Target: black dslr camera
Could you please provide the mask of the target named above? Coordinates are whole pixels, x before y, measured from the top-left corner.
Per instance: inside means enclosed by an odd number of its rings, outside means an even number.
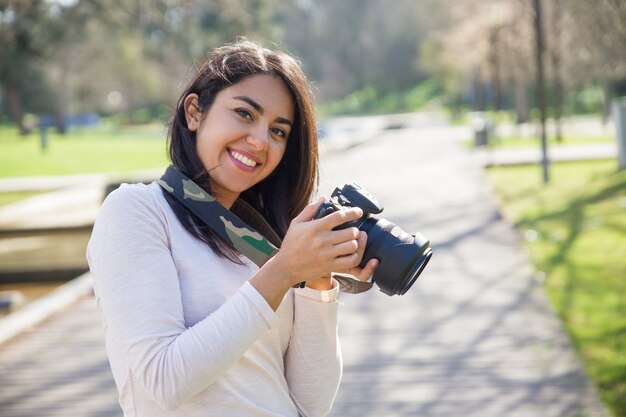
[[[363,216],[357,220],[345,223],[334,229],[341,229],[355,227],[367,233],[368,239],[363,258],[359,266],[363,268],[370,259],[375,258],[379,260],[379,265],[374,274],[372,280],[380,289],[384,293],[388,295],[403,295],[414,283],[432,256],[432,251],[428,239],[421,234],[410,235],[394,224],[385,219],[371,216],[381,213],[384,209],[371,194],[355,183],[344,185],[341,189],[337,188],[333,192],[329,201],[323,203],[316,212],[314,218],[322,218],[334,212],[352,207],[360,207],[363,211]]]

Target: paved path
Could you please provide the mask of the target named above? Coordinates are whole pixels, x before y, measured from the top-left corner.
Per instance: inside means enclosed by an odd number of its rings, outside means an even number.
[[[334,186],[357,179],[387,207],[383,215],[408,230],[420,230],[431,239],[436,253],[424,274],[404,297],[388,297],[376,290],[356,296],[344,295],[341,320],[341,332],[345,363],[343,383],[331,416],[422,416],[541,417],[572,416],[605,416],[569,342],[546,300],[520,245],[516,231],[499,215],[495,202],[477,161],[457,143],[467,132],[443,126],[418,126],[390,131],[361,146],[328,155],[323,166],[321,191],[329,194]],[[32,330],[0,345],[0,415],[13,417],[40,416],[119,416],[115,392],[103,347],[100,323],[92,296],[85,297]]]
[[[117,393],[104,348],[100,319],[93,297],[88,296],[80,299],[69,308],[54,315],[31,330],[20,335],[0,346],[0,417],[121,417],[121,410],[117,402]]]
[[[322,190],[328,193],[336,185],[356,179],[387,207],[383,215],[408,230],[420,230],[433,242],[435,253],[423,275],[405,296],[390,298],[375,290],[360,296],[345,296],[341,330],[345,360],[344,379],[332,416],[420,416],[425,417],[476,416],[511,417],[601,416],[605,415],[559,322],[550,308],[528,262],[517,233],[499,214],[496,203],[477,160],[457,143],[467,135],[463,130],[425,126],[421,128],[393,131],[324,164]]]

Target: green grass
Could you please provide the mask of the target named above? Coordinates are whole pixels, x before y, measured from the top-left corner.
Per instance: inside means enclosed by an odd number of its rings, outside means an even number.
[[[123,172],[167,166],[167,157],[165,143],[165,129],[159,125],[138,126],[119,128],[114,126],[105,125],[98,127],[74,129],[64,135],[60,135],[48,129],[48,145],[46,151],[42,150],[39,130],[25,136],[19,136],[14,126],[0,126],[0,177],[44,175],[54,175],[104,172],[108,173]]]
[[[531,166],[490,168],[488,174],[501,200],[506,216],[512,220],[527,238],[527,243],[535,268],[546,273],[545,287],[553,306],[563,321],[603,399],[617,417],[626,417],[626,171],[616,172],[616,160],[552,164],[551,183],[547,186],[542,185],[540,167]]]

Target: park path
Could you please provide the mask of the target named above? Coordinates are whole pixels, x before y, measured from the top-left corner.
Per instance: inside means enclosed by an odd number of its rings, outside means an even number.
[[[31,329],[0,345],[0,417],[120,417],[122,413],[117,401],[117,393],[104,348],[101,320],[93,296],[84,296],[64,310],[54,315]]]
[[[356,295],[345,295],[340,327],[345,365],[343,382],[331,416],[442,417],[462,416],[499,417],[529,417],[602,416],[606,415],[559,321],[544,296],[540,278],[530,266],[517,231],[503,218],[476,154],[463,148],[459,142],[469,136],[467,130],[419,120],[407,129],[389,131],[347,153],[339,153],[325,160],[322,171],[322,191],[330,193],[334,186],[355,180],[367,189],[387,207],[382,215],[407,230],[419,230],[430,239],[434,248],[433,259],[411,290],[401,297],[388,297],[377,291]]]
[[[383,215],[407,230],[421,230],[433,243],[435,255],[420,279],[404,297],[389,297],[375,290],[359,295],[343,295],[340,327],[345,363],[343,381],[331,417],[401,416],[562,417],[602,417],[606,415],[553,311],[548,306],[540,284],[529,264],[515,230],[502,217],[477,160],[457,142],[469,132],[418,118],[401,129],[390,130],[355,147],[326,154],[322,167],[321,191],[330,194],[334,186],[355,180],[368,189],[387,207]],[[0,345],[0,417],[60,416],[107,417],[120,416],[117,396],[104,351],[101,325],[93,297],[89,294],[30,330]]]

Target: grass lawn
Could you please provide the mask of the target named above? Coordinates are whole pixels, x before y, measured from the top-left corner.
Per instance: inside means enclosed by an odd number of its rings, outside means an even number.
[[[542,185],[540,168],[536,166],[501,167],[488,169],[488,174],[494,185],[504,208],[505,215],[515,223],[525,236],[532,260],[537,270],[546,272],[545,287],[553,306],[563,321],[603,399],[617,417],[626,417],[626,171],[618,172],[616,160],[552,164],[551,183],[547,186]]]
[[[96,127],[71,129],[66,135],[59,135],[52,129],[48,130],[48,148],[44,151],[41,147],[40,135],[38,130],[26,136],[19,136],[15,126],[0,126],[0,177],[21,176],[75,174],[73,173],[121,172],[163,167],[167,166],[167,158],[165,140],[166,135],[165,128],[158,125],[120,128],[106,125]]]

